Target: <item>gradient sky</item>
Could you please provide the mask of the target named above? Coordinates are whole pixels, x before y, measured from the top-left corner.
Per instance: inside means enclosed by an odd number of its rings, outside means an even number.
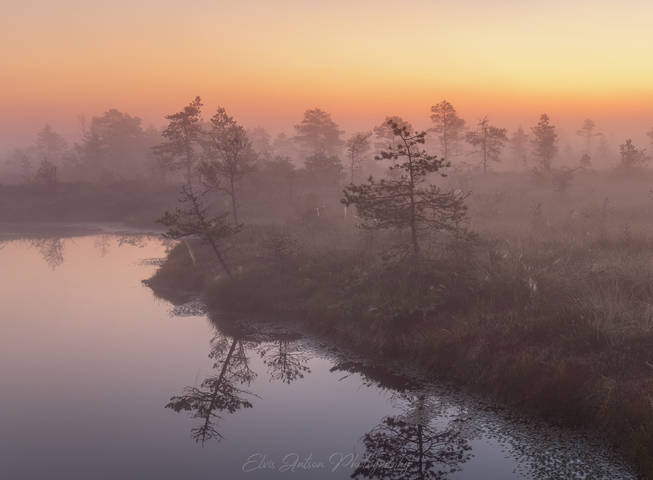
[[[544,110],[563,128],[575,129],[588,116],[606,131],[641,138],[653,122],[653,2],[636,0],[608,1],[551,1],[475,0],[439,1],[405,0],[400,2],[322,0],[233,1],[163,0],[152,1],[4,0],[0,20],[0,147],[21,142],[47,121],[69,137],[78,131],[77,116],[98,114],[113,107],[142,117],[148,124],[163,125],[163,115],[179,110],[196,95],[201,95],[210,110],[220,103],[247,126],[261,124],[275,133],[293,128],[306,108],[318,106],[331,112],[335,121],[348,130],[372,127],[387,115],[400,114],[420,126],[428,126],[429,107],[446,97],[470,123],[487,113],[495,123],[509,127],[533,125]]]

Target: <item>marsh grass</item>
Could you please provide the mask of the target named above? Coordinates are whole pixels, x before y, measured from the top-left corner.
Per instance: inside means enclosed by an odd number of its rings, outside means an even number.
[[[351,219],[323,218],[280,226],[248,226],[227,249],[237,272],[234,282],[216,274],[207,249],[199,244],[194,245],[199,265],[192,266],[187,250],[179,244],[150,282],[156,292],[201,290],[211,308],[289,317],[372,355],[398,356],[440,378],[449,378],[531,410],[556,422],[593,427],[605,435],[640,468],[644,478],[653,478],[653,233],[649,219],[648,178],[607,180],[591,171],[562,193],[524,184],[524,176],[496,176],[475,185],[470,201],[472,236],[445,235],[433,237],[418,265],[406,261],[400,235],[365,232],[352,228]]]

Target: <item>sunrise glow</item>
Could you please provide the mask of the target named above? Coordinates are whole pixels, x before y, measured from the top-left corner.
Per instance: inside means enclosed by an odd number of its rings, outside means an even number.
[[[417,124],[428,123],[428,108],[445,97],[467,118],[488,114],[510,126],[534,121],[540,112],[546,110],[562,124],[574,125],[587,116],[616,131],[650,123],[653,104],[653,63],[649,62],[653,5],[644,1],[554,2],[479,1],[333,2],[292,1],[264,2],[189,1],[93,2],[71,1],[31,1],[6,4],[0,23],[2,50],[0,105],[1,142],[33,133],[32,125],[48,121],[69,134],[76,132],[78,114],[93,115],[113,107],[141,116],[146,122],[161,126],[163,115],[178,108],[198,93],[210,104],[224,104],[247,125],[261,124],[273,131],[289,130],[305,109],[318,105],[330,111],[343,128],[357,128],[377,121],[387,114],[401,114]]]

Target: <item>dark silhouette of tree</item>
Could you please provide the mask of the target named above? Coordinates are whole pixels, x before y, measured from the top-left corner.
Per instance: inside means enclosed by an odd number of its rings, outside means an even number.
[[[153,148],[154,153],[158,156],[163,166],[172,171],[183,170],[185,174],[186,185],[191,185],[197,161],[197,147],[202,136],[201,117],[201,109],[203,105],[198,95],[192,102],[185,107],[183,111],[164,117],[170,122],[161,135],[167,140]]]
[[[529,139],[528,135],[524,131],[521,125],[513,134],[510,138],[510,147],[512,151],[512,156],[516,164],[520,165],[521,167],[526,168],[529,160],[529,148],[528,150]]]
[[[199,387],[186,387],[181,396],[173,396],[165,407],[178,412],[185,411],[192,412],[192,417],[202,419],[202,423],[191,430],[192,437],[195,441],[204,443],[208,440],[222,437],[215,425],[215,421],[221,419],[223,413],[233,413],[243,408],[252,408],[252,403],[244,396],[250,393],[240,387],[244,385],[250,385],[256,374],[249,367],[246,351],[242,341],[235,337],[229,341],[224,337],[216,336],[212,341],[212,348],[209,355],[215,362],[213,366],[219,373],[208,377],[202,381]]]
[[[305,111],[303,120],[299,124],[295,125],[296,134],[293,139],[300,148],[308,155],[323,154],[329,156],[333,156],[338,154],[343,144],[341,138],[342,132],[331,118],[330,114],[317,108]]]
[[[420,251],[420,235],[429,232],[454,229],[466,213],[463,195],[452,192],[444,192],[434,185],[425,185],[427,174],[439,173],[450,164],[445,160],[429,154],[422,148],[427,133],[411,131],[390,121],[389,122],[398,138],[397,147],[390,146],[376,159],[390,159],[393,163],[389,170],[395,174],[390,178],[377,181],[371,176],[366,184],[345,186],[343,202],[346,205],[355,205],[364,228],[406,230],[410,231],[410,240],[413,256],[417,257]]]
[[[442,156],[448,161],[450,161],[450,157],[454,154],[456,149],[463,137],[463,133],[465,128],[465,121],[458,116],[454,107],[448,101],[445,100],[431,107],[432,114],[430,118],[434,124],[433,128],[429,130],[437,134],[442,148]]]
[[[262,345],[259,350],[261,357],[268,368],[270,379],[289,384],[299,379],[304,378],[305,374],[310,373],[310,369],[306,364],[309,358],[307,354],[296,348],[295,342],[287,338],[280,338],[269,344]]]
[[[507,139],[506,128],[500,128],[490,125],[487,117],[485,117],[478,122],[478,127],[476,131],[471,131],[466,134],[465,138],[468,143],[474,147],[481,157],[481,164],[483,168],[483,172],[486,173],[488,162],[499,162],[501,152]]]
[[[212,190],[223,192],[230,197],[234,225],[239,223],[238,212],[238,200],[237,191],[239,183],[246,174],[252,171],[256,155],[247,136],[245,129],[226,113],[225,109],[220,107],[211,119],[203,141],[204,157],[200,167],[200,172],[204,183]]]
[[[363,437],[365,452],[362,460],[350,477],[357,478],[404,480],[431,480],[446,479],[450,474],[460,470],[462,464],[470,458],[471,447],[461,432],[464,420],[455,418],[443,429],[433,428],[424,408],[425,396],[421,395],[415,399],[414,412],[409,418],[387,417],[378,425]]]
[[[577,135],[583,139],[584,147],[584,153],[591,157],[592,153],[592,146],[594,138],[600,136],[600,133],[596,132],[596,125],[594,121],[590,119],[585,119],[583,125],[580,130],[577,131]]]
[[[370,150],[371,146],[369,140],[372,135],[372,132],[358,132],[351,136],[346,142],[346,151],[348,163],[349,163],[350,183],[354,182],[355,171],[360,168],[361,163],[365,154]]]
[[[557,135],[555,126],[551,125],[548,115],[542,114],[537,125],[531,129],[533,134],[531,141],[533,149],[533,155],[537,163],[537,167],[540,173],[550,173],[552,161],[558,151],[557,142]]]
[[[631,139],[627,139],[624,144],[619,145],[620,155],[620,161],[619,168],[625,171],[632,171],[644,167],[648,160],[645,149],[638,148],[633,143]]]
[[[226,220],[227,214],[212,216],[209,212],[209,207],[204,204],[202,197],[195,193],[190,185],[183,185],[179,202],[184,206],[171,212],[167,210],[157,222],[162,224],[168,228],[167,232],[162,236],[169,239],[180,239],[192,236],[197,236],[210,245],[219,263],[230,279],[234,277],[218,245],[220,241],[232,236],[240,230],[240,226],[231,224]]]

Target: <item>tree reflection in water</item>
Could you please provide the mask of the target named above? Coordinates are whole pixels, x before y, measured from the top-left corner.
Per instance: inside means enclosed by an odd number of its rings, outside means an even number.
[[[51,269],[54,270],[62,264],[64,260],[63,252],[64,246],[64,241],[58,237],[53,237],[49,238],[44,238],[34,239],[29,242],[34,247],[38,249],[41,256]]]
[[[183,411],[193,412],[192,418],[199,418],[203,420],[201,424],[191,430],[191,435],[194,440],[203,444],[208,440],[222,437],[215,425],[215,421],[221,419],[221,413],[233,413],[243,408],[252,408],[252,404],[247,397],[252,394],[241,388],[244,384],[249,386],[257,374],[250,369],[245,346],[242,340],[236,337],[229,339],[221,335],[216,335],[212,341],[212,347],[208,356],[215,361],[213,367],[220,373],[208,377],[197,387],[186,387],[181,395],[172,397],[166,407],[178,412]]]
[[[69,238],[65,238],[57,236],[51,236],[39,238],[21,238],[20,241],[25,241],[38,250],[40,255],[50,268],[54,270],[63,264],[64,260],[64,245]],[[100,234],[95,236],[93,244],[101,257],[108,255],[113,241],[116,240],[118,247],[127,246],[139,248],[144,248],[153,237],[145,234],[134,234],[130,233],[122,234]],[[157,239],[157,241],[167,246],[165,242]],[[0,249],[4,244],[0,242]]]
[[[258,353],[267,367],[270,379],[289,384],[304,377],[311,369],[306,365],[311,356],[299,347],[298,337],[287,334],[266,335],[259,332],[246,333],[238,322],[227,321],[221,317],[211,317],[216,332],[210,343],[209,358],[213,360],[213,367],[215,374],[204,379],[198,387],[186,387],[181,395],[172,397],[166,407],[178,412],[185,411],[192,413],[192,418],[203,419],[201,425],[190,430],[192,437],[198,442],[223,438],[215,423],[225,414],[230,414],[242,409],[253,408],[251,397],[258,397],[247,389],[257,375],[250,367],[248,352]],[[170,313],[175,316],[202,315],[206,313],[205,305],[195,300],[176,306]]]
[[[374,429],[364,435],[362,439],[365,450],[362,460],[351,476],[355,478],[406,480],[447,479],[448,475],[461,469],[461,465],[469,459],[471,447],[462,433],[465,420],[461,418],[453,418],[442,429],[432,421],[435,412],[429,407],[426,394],[419,394],[409,399],[409,409],[405,415],[385,417]]]
[[[305,374],[310,373],[310,369],[306,364],[309,359],[309,355],[305,352],[299,349],[296,342],[286,337],[282,337],[271,343],[261,345],[259,352],[268,369],[270,380],[279,381],[289,384],[299,379],[304,378]]]
[[[346,372],[340,381],[356,374],[355,382],[389,392],[395,414],[382,418],[376,426],[360,438],[365,451],[352,464],[351,478],[402,480],[444,480],[453,476],[471,457],[471,441],[499,443],[507,456],[515,456],[514,464],[524,477],[542,479],[623,478],[619,465],[599,458],[579,458],[578,447],[564,440],[562,436],[546,439],[551,433],[550,426],[542,425],[542,430],[536,430],[518,421],[506,421],[503,413],[467,402],[464,394],[434,387],[411,376],[394,373],[382,364],[353,361],[334,353],[332,372]],[[285,385],[303,378],[311,372],[308,363],[311,359],[312,350],[295,337],[286,333],[263,333],[253,326],[211,317],[217,332],[211,343],[209,356],[213,361],[214,372],[197,387],[186,387],[181,395],[172,397],[166,407],[179,412],[189,412],[201,423],[190,431],[197,442],[222,438],[218,422],[224,416],[253,406],[252,399],[257,396],[247,390],[257,374],[251,369],[247,353],[260,356],[271,381],[278,381]],[[195,311],[195,302],[178,311],[205,315],[204,310]]]
[[[110,252],[111,240],[111,236],[105,234],[96,236],[94,243],[94,247],[98,250],[100,257],[104,257]]]
[[[134,247],[143,248],[146,246],[150,236],[145,234],[122,234],[118,236],[118,247],[126,246],[130,246]]]

